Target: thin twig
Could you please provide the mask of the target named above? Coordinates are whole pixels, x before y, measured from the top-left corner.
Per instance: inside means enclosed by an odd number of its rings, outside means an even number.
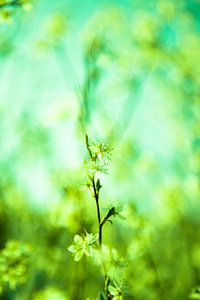
[[[103,225],[101,221],[101,215],[99,203],[99,191],[96,186],[94,174],[92,178],[93,179],[91,179],[95,202],[96,202],[96,206],[98,222],[99,230],[99,244],[101,248],[102,242],[102,225]],[[86,146],[90,156],[91,160],[94,161],[94,158],[91,151],[89,143],[88,135],[86,133],[85,143],[86,141]]]
[[[85,139],[86,146],[90,156],[91,160],[93,160],[93,156],[90,148],[89,141],[87,133]]]
[[[99,245],[100,249],[102,245],[103,225],[107,222],[105,221],[109,221],[110,216],[114,215],[116,212],[115,213],[115,208],[113,207],[109,210],[106,216],[101,220],[101,215],[99,201],[99,193],[101,186],[99,178],[95,183],[95,175],[93,175],[91,179],[93,191],[93,195],[96,203],[97,214],[99,230]],[[102,262],[102,265],[104,270],[105,278],[105,289],[107,300],[113,299],[110,293],[109,292],[108,287],[110,280],[110,278],[108,274],[107,273],[105,265],[103,260],[101,258]],[[89,153],[89,155],[92,161],[95,161],[95,157],[94,157],[90,148],[89,139],[87,134],[86,133],[85,141],[87,149]]]
[[[101,222],[100,210],[99,203],[99,193],[97,191],[94,176],[92,179],[92,183],[94,194],[95,201],[96,201],[97,211],[98,221],[100,225]]]

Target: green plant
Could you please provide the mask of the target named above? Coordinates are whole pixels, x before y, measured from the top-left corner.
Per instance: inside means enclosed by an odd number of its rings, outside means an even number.
[[[9,240],[6,245],[4,249],[0,251],[0,293],[2,293],[8,286],[10,289],[14,289],[19,285],[26,282],[30,265],[30,258],[32,254],[30,245],[16,240]]]
[[[112,223],[112,217],[116,217],[119,213],[115,206],[109,208],[106,214],[103,217],[100,204],[100,192],[102,188],[102,184],[99,177],[100,173],[107,173],[108,161],[110,159],[111,151],[112,149],[107,145],[101,142],[95,144],[95,143],[90,144],[89,139],[86,133],[85,142],[86,146],[89,156],[89,161],[87,161],[88,173],[88,180],[86,185],[90,192],[94,200],[96,205],[96,209],[98,230],[98,234],[89,233],[85,232],[82,236],[78,235],[74,235],[74,244],[67,249],[74,255],[74,259],[76,262],[80,261],[83,256],[84,255],[93,257],[95,261],[98,261],[102,266],[104,271],[105,283],[104,293],[100,292],[100,299],[109,299],[118,300],[122,299],[122,291],[111,278],[108,265],[112,264],[111,260],[118,260],[118,255],[116,249],[111,249],[107,246],[103,244],[103,229],[106,223]]]

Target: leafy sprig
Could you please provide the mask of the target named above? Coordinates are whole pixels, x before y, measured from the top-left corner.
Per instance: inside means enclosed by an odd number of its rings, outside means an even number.
[[[85,137],[85,142],[88,153],[90,158],[87,162],[87,166],[89,169],[87,181],[86,185],[95,201],[97,214],[98,230],[98,234],[89,233],[85,232],[85,236],[81,236],[76,234],[74,237],[74,244],[68,247],[68,251],[72,253],[76,262],[80,261],[84,255],[88,256],[92,256],[97,263],[102,265],[104,271],[105,281],[105,293],[100,292],[100,299],[115,300],[122,300],[122,294],[121,290],[111,279],[107,272],[112,261],[118,259],[118,255],[116,249],[110,249],[102,244],[103,238],[103,229],[104,225],[108,222],[112,224],[112,218],[121,214],[118,211],[115,206],[111,206],[102,218],[100,203],[100,194],[102,187],[101,181],[99,177],[99,173],[107,173],[108,169],[107,169],[111,154],[112,150],[110,146],[105,144],[101,142],[96,143],[90,143],[87,133]],[[98,248],[96,242],[98,239]]]

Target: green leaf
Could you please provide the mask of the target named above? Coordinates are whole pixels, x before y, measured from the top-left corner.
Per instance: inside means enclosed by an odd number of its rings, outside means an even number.
[[[100,181],[101,180],[97,179],[96,186],[97,191],[99,192],[99,191],[102,187],[101,183],[100,185]]]
[[[115,216],[116,214],[116,212],[115,207],[112,207],[108,212],[106,216],[106,219],[109,219],[111,216]]]
[[[101,291],[100,296],[100,300],[105,300],[105,297],[103,293]]]
[[[108,286],[108,290],[112,296],[114,296],[118,295],[118,290],[114,287],[110,285]]]

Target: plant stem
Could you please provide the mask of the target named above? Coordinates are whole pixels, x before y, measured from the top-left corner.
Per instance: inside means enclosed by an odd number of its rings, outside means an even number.
[[[93,162],[93,157],[90,147],[87,134],[86,135],[86,139],[85,140],[86,146],[90,156],[90,157]]]
[[[96,188],[94,176],[92,179],[92,184],[94,193],[94,197],[96,202],[97,214],[99,225],[101,222],[100,210],[99,203],[99,193],[98,193]]]
[[[101,220],[101,214],[99,202],[99,195],[101,186],[100,181],[99,179],[95,180],[95,175],[94,173],[92,177],[90,177],[90,178],[92,185],[93,192],[93,196],[95,200],[96,204],[97,215],[99,230],[99,244],[100,250],[102,245],[103,226],[110,216],[114,214],[113,211],[113,209],[115,213],[115,208],[110,209],[106,216]],[[105,278],[105,291],[107,300],[113,299],[108,289],[109,281],[110,283],[110,278],[108,274],[107,273],[105,265],[103,260],[101,257],[102,265],[104,270]],[[90,159],[94,162],[96,158],[94,157],[92,152],[90,148],[89,140],[87,135],[86,133],[86,137],[85,141],[87,149],[89,153]]]
[[[99,202],[99,189],[96,188],[95,177],[95,175],[93,175],[91,180],[92,184],[93,192],[94,192],[94,196],[96,204],[97,216],[98,220],[99,232],[99,245],[101,248],[102,242],[102,227],[103,225],[101,221],[101,216]],[[92,161],[94,160],[90,147],[88,137],[86,133],[86,146],[89,153],[90,157]]]
[[[99,244],[101,248],[102,242],[102,227],[101,216],[100,212],[99,199],[99,192],[97,192],[94,176],[93,175],[92,181],[92,185],[94,193],[94,196],[96,204],[97,214],[99,229]]]

